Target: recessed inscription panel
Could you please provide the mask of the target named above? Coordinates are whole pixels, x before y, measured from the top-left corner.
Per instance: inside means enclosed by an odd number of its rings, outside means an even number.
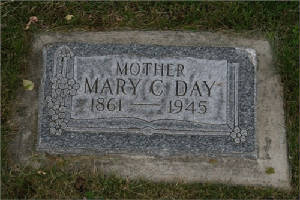
[[[86,57],[74,57],[75,61],[74,65],[75,71],[75,79],[81,86],[72,100],[72,105],[71,118],[78,119],[119,118],[135,118],[150,122],[156,120],[179,120],[190,121],[195,123],[226,124],[227,84],[227,60],[203,60],[192,58],[187,58],[179,59],[171,58],[151,59],[143,57],[138,58],[128,56],[114,55],[112,56]]]
[[[139,45],[96,45],[73,43],[48,45],[44,50],[44,64],[45,68],[40,93],[39,130],[39,144],[41,149],[51,149],[57,152],[87,152],[91,151],[116,153],[123,152],[144,153],[154,155],[167,155],[188,153],[195,154],[207,153],[216,154],[228,154],[255,155],[255,68],[252,55],[246,50],[231,48],[170,47]]]

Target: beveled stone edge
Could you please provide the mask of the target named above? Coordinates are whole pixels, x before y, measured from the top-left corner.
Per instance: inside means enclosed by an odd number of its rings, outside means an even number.
[[[100,152],[95,149],[82,148],[78,149],[73,148],[67,149],[69,148],[64,148],[58,147],[58,146],[54,148],[50,145],[41,143],[39,139],[37,150],[47,152],[53,154],[86,155],[90,155],[92,154],[100,156],[104,154],[100,150]],[[201,154],[212,156],[234,157],[244,157],[250,159],[256,159],[257,157],[257,145],[255,142],[253,151],[248,152],[244,153],[240,152],[234,152],[236,151],[223,153],[202,152]],[[238,52],[236,53],[241,53],[242,55],[249,54],[249,50],[251,52],[253,57],[249,61],[252,62],[254,71],[256,70],[256,66],[253,62],[255,61],[255,50],[253,49],[240,48],[236,48],[234,49]],[[43,47],[43,55],[45,60],[46,58],[46,50],[50,47],[57,44],[61,45],[65,45],[67,43],[55,42],[53,43],[51,42],[46,44]],[[43,103],[43,89],[45,89],[41,87],[40,92],[41,96],[40,97],[40,105],[44,104]],[[173,157],[171,156],[166,156],[156,155],[154,156],[161,157]],[[255,103],[256,94],[254,91],[254,105]],[[66,45],[72,45],[73,42],[70,42]],[[179,152],[176,156],[182,156]],[[173,45],[169,45],[171,48],[175,46]],[[254,108],[254,116],[256,112],[255,113],[256,108]],[[118,154],[122,154],[124,152],[118,152]],[[39,114],[41,113],[41,109],[40,107]],[[254,120],[254,128],[255,126],[255,118]],[[254,141],[256,138],[254,134],[254,136]],[[255,82],[255,78],[254,76],[254,80]],[[147,155],[145,154],[145,156],[149,156]],[[86,43],[81,43],[84,44]],[[39,119],[40,121],[40,116]],[[40,122],[39,125],[40,127]],[[194,157],[196,156],[195,154]]]

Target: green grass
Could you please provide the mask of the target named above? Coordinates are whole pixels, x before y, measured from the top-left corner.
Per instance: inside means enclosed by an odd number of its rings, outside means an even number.
[[[1,36],[1,80],[1,124],[1,163],[2,182],[1,193],[2,198],[141,198],[235,198],[239,199],[250,198],[283,198],[294,199],[298,198],[299,184],[299,141],[298,136],[299,128],[299,20],[298,2],[143,2],[139,3],[133,2],[50,2],[46,3],[36,2],[1,2],[1,23],[2,27]],[[283,191],[271,188],[232,186],[218,184],[154,183],[142,180],[131,181],[113,176],[97,175],[80,172],[72,173],[60,168],[39,169],[47,173],[44,175],[37,170],[13,167],[9,162],[7,151],[7,144],[13,137],[14,131],[10,124],[10,111],[16,96],[16,89],[21,87],[23,77],[27,69],[27,58],[33,33],[45,31],[69,31],[72,30],[96,30],[100,31],[113,30],[181,30],[204,31],[246,32],[252,35],[264,35],[270,42],[274,50],[275,64],[277,71],[281,76],[284,89],[284,105],[285,109],[289,159],[292,179],[293,191]],[[24,30],[30,16],[38,16],[39,22],[31,25],[29,30]],[[64,17],[69,14],[75,15],[72,20],[66,21]]]

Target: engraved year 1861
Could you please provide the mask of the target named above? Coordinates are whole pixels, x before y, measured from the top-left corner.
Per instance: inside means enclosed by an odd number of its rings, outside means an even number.
[[[107,98],[96,98],[98,99],[92,98],[91,101],[91,110],[92,112],[97,111],[122,111],[122,101],[121,99],[111,98],[105,99]]]

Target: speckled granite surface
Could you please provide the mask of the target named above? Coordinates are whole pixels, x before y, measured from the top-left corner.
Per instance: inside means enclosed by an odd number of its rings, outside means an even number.
[[[44,73],[40,89],[38,149],[56,153],[95,154],[120,153],[135,153],[158,156],[183,155],[199,155],[203,153],[213,155],[235,155],[256,158],[255,127],[256,119],[255,115],[256,87],[255,79],[256,57],[254,50],[229,47],[169,46],[130,44],[99,44],[73,43],[57,43],[47,44],[44,48],[43,55]],[[131,108],[132,103],[141,102],[145,103],[158,102],[158,109],[155,105]],[[126,65],[128,71],[122,71]],[[107,101],[113,98],[109,106]],[[176,70],[181,73],[176,75]],[[132,93],[135,88],[136,92]]]

